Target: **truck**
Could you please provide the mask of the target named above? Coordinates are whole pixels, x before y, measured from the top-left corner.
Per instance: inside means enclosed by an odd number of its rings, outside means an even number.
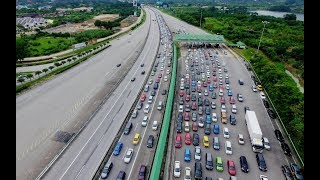
[[[245,114],[245,119],[249,134],[250,140],[252,146],[252,150],[255,152],[259,152],[262,153],[264,148],[263,142],[262,137],[263,139],[263,135],[256,115],[254,111],[248,110],[247,110]]]

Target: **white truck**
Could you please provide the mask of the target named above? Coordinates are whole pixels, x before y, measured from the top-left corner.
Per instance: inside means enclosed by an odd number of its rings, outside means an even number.
[[[254,111],[248,110],[247,110],[245,114],[245,118],[250,138],[250,143],[251,141],[253,151],[262,153],[264,148],[263,142],[262,137],[263,139],[263,136],[258,120]]]

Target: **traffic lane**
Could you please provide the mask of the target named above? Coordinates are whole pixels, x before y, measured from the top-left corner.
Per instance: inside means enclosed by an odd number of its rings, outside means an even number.
[[[115,90],[114,94],[120,94],[119,95],[118,100],[122,101],[124,103],[114,103],[115,101],[110,101],[114,104],[115,108],[115,110],[111,112],[115,115],[111,117],[115,117],[118,113],[126,102],[124,101],[127,101],[127,98],[123,98],[128,96],[130,101],[131,99],[131,105],[134,101],[134,98],[138,92],[138,89],[133,88],[135,87],[141,87],[143,80],[144,76],[140,75],[141,71],[140,62],[142,61],[138,59],[139,60],[135,63],[133,68],[124,79],[122,84],[127,84],[123,87],[122,88],[121,83],[117,90],[122,91],[121,93],[117,93]],[[103,137],[104,136],[100,133],[106,131],[105,130],[99,131],[95,134],[97,135],[92,138],[96,138],[98,139],[93,141],[95,142],[99,142],[99,138]],[[132,76],[133,73],[138,75],[140,77],[137,77],[137,81],[133,82],[130,81],[133,75]],[[110,113],[112,109],[112,107],[110,111],[111,106],[107,106],[106,108]],[[120,113],[123,117],[124,120],[125,115],[126,117],[127,112],[124,113]],[[118,130],[121,124],[122,123],[116,123],[118,124],[113,123],[118,126]],[[101,116],[105,116],[103,111],[98,111],[101,112]],[[79,166],[83,165],[83,163],[75,163]],[[147,63],[146,66],[150,65],[149,66],[150,69],[151,67],[151,63]],[[130,108],[128,106],[127,110],[128,112]],[[116,134],[116,131],[113,131],[113,134]],[[92,153],[92,150],[89,150],[90,154]],[[111,131],[115,129],[116,128],[111,128]],[[129,97],[131,93],[132,98]],[[106,117],[102,118],[100,119],[105,119]],[[86,151],[82,153],[86,154]],[[94,128],[96,127],[93,124]],[[137,86],[137,84],[141,84],[139,85]],[[89,131],[91,131],[89,127]],[[74,169],[78,169],[80,168],[76,168]],[[109,113],[106,114],[109,115]],[[143,52],[142,55],[144,54]],[[138,80],[140,79],[141,81]],[[125,95],[127,96],[122,96]],[[110,126],[105,126],[108,127]],[[80,146],[81,148],[81,143]]]

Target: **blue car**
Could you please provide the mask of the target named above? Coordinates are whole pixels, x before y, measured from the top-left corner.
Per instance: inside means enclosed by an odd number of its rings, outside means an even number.
[[[158,83],[155,83],[153,88],[155,89],[153,90],[157,90],[159,85]]]
[[[209,90],[211,93],[214,89],[212,84],[210,84],[209,86]]]
[[[193,80],[191,85],[195,87],[196,85],[196,81]]]
[[[206,122],[207,124],[211,124],[211,122],[212,120],[210,115],[206,115]]]
[[[219,134],[219,125],[218,124],[214,124],[213,133],[215,134]]]
[[[190,149],[186,148],[184,154],[184,160],[188,162],[192,161],[191,160],[191,153]]]
[[[232,96],[233,95],[231,90],[228,90],[228,96]]]
[[[115,156],[119,155],[123,145],[123,143],[119,142],[118,142],[113,152],[113,153]]]

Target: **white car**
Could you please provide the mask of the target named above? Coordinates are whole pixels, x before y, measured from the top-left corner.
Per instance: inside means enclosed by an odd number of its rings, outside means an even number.
[[[174,166],[174,177],[180,177],[181,174],[180,161],[175,161]]]
[[[191,180],[192,179],[191,176],[191,168],[189,167],[185,167],[185,173],[184,180]]]
[[[237,108],[235,104],[233,104],[232,107],[232,113],[236,113],[235,114],[237,113]]]
[[[242,145],[245,143],[244,140],[243,134],[239,134],[238,137],[238,142],[241,146]]]
[[[204,122],[202,121],[198,121],[198,126],[202,128],[203,126],[204,128]]]
[[[204,96],[208,96],[208,90],[206,88],[204,91]]]
[[[211,101],[211,107],[212,109],[216,109],[216,105],[214,101]]]
[[[168,76],[164,76],[164,81],[167,82],[168,78]]]
[[[198,146],[196,146],[195,149],[195,160],[199,160],[200,162],[201,158],[201,148]]]
[[[178,112],[183,112],[183,105],[179,105],[179,109]]]
[[[265,137],[263,137],[263,141],[264,147],[266,150],[270,150],[271,149],[269,140]]]
[[[229,90],[230,89],[230,85],[228,84],[226,84],[226,90]]]
[[[260,94],[261,99],[265,99],[266,97],[264,93],[264,92],[261,91]]]
[[[217,122],[217,114],[216,113],[212,113],[212,120],[213,122]]]
[[[226,108],[225,104],[222,104],[221,107],[221,112],[226,112]]]
[[[223,90],[220,89],[219,92],[219,96],[223,96]]]
[[[126,152],[124,159],[124,162],[128,164],[128,162],[129,164],[133,155],[133,151],[135,151],[131,148],[129,148]]]
[[[264,175],[260,175],[260,180],[268,180],[268,177]]]
[[[253,91],[253,92],[257,92],[256,86],[255,85],[251,85],[253,86],[251,87]]]
[[[232,149],[231,142],[230,141],[226,141],[225,144],[226,154],[227,154],[231,155],[232,153]]]
[[[148,83],[150,86],[153,82],[152,78],[151,81],[150,79]]]
[[[230,136],[228,128],[225,127],[223,130],[223,136],[228,139],[230,138]]]

